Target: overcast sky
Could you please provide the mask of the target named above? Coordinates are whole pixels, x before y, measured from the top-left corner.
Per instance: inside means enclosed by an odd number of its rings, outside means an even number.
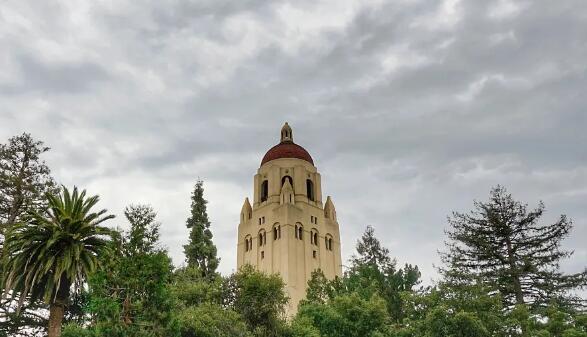
[[[117,215],[111,226],[127,226],[121,210],[130,203],[150,203],[159,213],[162,241],[178,265],[182,263],[191,190],[198,177],[202,177],[223,274],[236,269],[236,232],[243,198],[252,196],[254,175],[266,150],[278,142],[280,126],[287,120],[293,128],[295,140],[310,152],[322,176],[324,197],[331,194],[339,216],[344,260],[349,257],[366,225],[370,225],[400,263],[419,264],[426,282],[436,277],[433,265],[438,263],[437,249],[442,248],[448,213],[472,209],[473,200],[487,200],[490,188],[501,183],[518,199],[535,206],[540,199],[546,203],[545,221],[554,221],[562,212],[574,220],[575,229],[564,245],[576,254],[562,266],[569,271],[581,271],[587,262],[587,0],[491,1],[487,0],[309,1],[213,0],[191,1],[41,1],[8,0],[0,2],[0,142],[26,131],[53,148],[45,157],[56,179],[67,186],[76,185],[102,197],[101,205]]]

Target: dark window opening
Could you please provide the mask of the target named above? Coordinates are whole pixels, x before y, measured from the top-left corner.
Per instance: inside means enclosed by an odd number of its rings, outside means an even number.
[[[266,201],[268,197],[268,181],[266,180],[262,182],[261,188],[261,192],[260,196],[261,202]]]
[[[304,228],[300,227],[298,229],[298,239],[302,240],[303,238],[303,229]]]
[[[261,259],[264,259],[264,251],[261,251]]]
[[[264,246],[266,243],[266,233],[264,232],[260,232],[259,235],[259,246]]]
[[[307,196],[309,200],[314,201],[315,199],[314,190],[314,186],[313,182],[309,179],[308,178],[306,182],[307,190]]]
[[[317,251],[315,250],[313,250],[313,258],[316,258],[317,256]]]

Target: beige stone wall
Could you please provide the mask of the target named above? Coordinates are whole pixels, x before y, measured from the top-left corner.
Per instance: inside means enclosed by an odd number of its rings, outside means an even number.
[[[300,159],[282,158],[268,162],[259,168],[254,178],[254,193],[252,206],[247,198],[242,208],[238,232],[237,267],[250,264],[267,273],[279,273],[284,279],[290,301],[287,311],[289,316],[295,314],[299,301],[305,297],[307,283],[313,270],[320,268],[329,279],[342,274],[339,227],[333,203],[329,198],[323,204],[320,174],[312,164]],[[308,198],[306,184],[307,179],[312,180],[314,187],[314,201]],[[262,182],[268,180],[268,200],[261,201]],[[282,180],[286,175],[292,178],[293,186],[287,181],[282,185]],[[302,228],[301,240],[296,233],[296,228]],[[332,244],[327,246],[326,239],[331,239]],[[314,244],[314,232],[317,239]],[[276,226],[280,230],[275,233]]]

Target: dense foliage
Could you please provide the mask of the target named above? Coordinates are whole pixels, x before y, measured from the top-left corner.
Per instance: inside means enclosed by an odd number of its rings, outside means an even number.
[[[41,141],[35,140],[30,134],[24,133],[10,138],[6,144],[0,144],[0,261],[3,253],[3,245],[5,232],[11,228],[14,223],[22,221],[29,211],[40,211],[48,204],[45,195],[48,192],[56,193],[57,189],[54,181],[50,174],[50,169],[40,157],[49,150]],[[21,336],[31,336],[46,333],[47,324],[46,311],[49,307],[41,301],[32,301],[26,299],[20,303],[20,309],[17,313],[17,303],[9,298],[1,298],[0,303],[0,335]],[[3,268],[0,264],[0,276]]]
[[[49,336],[58,336],[64,318],[62,336],[75,337],[457,337],[503,337],[526,336],[549,337],[587,337],[587,316],[583,309],[584,300],[573,294],[585,285],[586,272],[567,275],[558,270],[559,261],[572,255],[560,248],[562,240],[571,232],[572,222],[563,216],[552,225],[537,224],[545,206],[529,211],[526,206],[516,201],[501,187],[493,188],[489,202],[476,202],[474,211],[468,214],[455,213],[449,219],[447,248],[442,254],[441,279],[430,287],[422,287],[419,267],[409,264],[399,264],[376,236],[373,227],[367,227],[342,277],[329,281],[320,270],[314,271],[308,285],[306,299],[299,304],[297,314],[287,319],[288,297],[280,275],[267,275],[247,265],[227,277],[216,272],[219,261],[211,233],[202,180],[196,183],[192,196],[191,212],[186,224],[191,233],[184,249],[187,265],[175,269],[166,250],[159,242],[160,225],[155,210],[150,205],[130,205],[124,211],[129,230],[103,228],[100,223],[110,218],[104,211],[91,211],[99,200],[75,189],[71,193],[65,188],[56,195],[47,169],[37,157],[47,149],[24,134],[19,141],[33,146],[35,180],[34,191],[20,204],[16,217],[12,207],[0,206],[0,217],[7,235],[0,268],[4,303],[27,305],[40,298],[50,304],[50,314],[41,307],[0,317],[0,337],[39,334],[39,323],[51,318]],[[26,183],[10,172],[0,176],[0,202],[15,200],[15,185]],[[10,144],[2,147],[4,155],[17,152],[5,150],[18,146]]]
[[[539,221],[544,212],[544,206],[541,202],[536,209],[528,211],[526,205],[514,200],[503,187],[498,186],[491,191],[489,202],[475,202],[475,209],[468,214],[456,212],[449,219],[447,250],[441,255],[445,265],[442,271],[447,281],[457,285],[470,284],[481,280],[499,291],[505,306],[528,305],[534,310],[554,302],[560,305],[572,308],[582,304],[582,300],[571,295],[569,291],[587,285],[587,270],[576,274],[565,274],[560,271],[559,265],[562,259],[570,257],[572,252],[561,249],[561,242],[569,233],[573,224],[564,214],[553,224],[540,224]]]
[[[71,194],[67,188],[63,188],[59,195],[47,194],[48,208],[42,212],[31,211],[25,221],[14,224],[7,233],[3,257],[3,273],[2,282],[5,288],[3,292],[13,297],[19,297],[19,306],[30,296],[31,300],[43,299],[49,306],[49,318],[48,337],[59,336],[66,306],[68,305],[72,288],[79,291],[88,276],[97,269],[98,257],[105,249],[110,230],[99,224],[114,217],[106,214],[106,210],[92,212],[99,200],[98,196],[86,197],[86,191],[78,192],[76,187]]]

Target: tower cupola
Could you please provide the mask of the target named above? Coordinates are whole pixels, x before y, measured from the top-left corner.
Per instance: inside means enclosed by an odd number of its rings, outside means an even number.
[[[293,133],[292,129],[287,122],[286,122],[281,129],[280,143],[279,143],[268,150],[262,160],[261,165],[262,166],[266,163],[273,160],[283,158],[295,158],[305,160],[313,165],[314,163],[312,158],[310,154],[301,146],[293,142]]]

